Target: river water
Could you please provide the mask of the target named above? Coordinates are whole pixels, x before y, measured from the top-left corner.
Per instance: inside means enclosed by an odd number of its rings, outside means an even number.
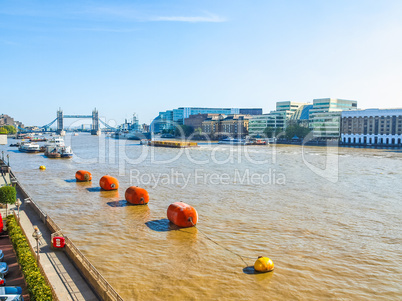
[[[184,150],[143,146],[134,141],[120,140],[81,134],[77,136],[65,136],[66,143],[71,145],[75,154],[74,159],[49,159],[40,154],[21,153],[12,147],[0,146],[10,157],[10,163],[19,180],[42,209],[48,213],[125,300],[372,300],[400,300],[402,296],[402,231],[401,227],[402,205],[402,151],[389,149],[335,148],[279,145],[242,147],[201,143],[199,147]],[[165,214],[170,203],[182,201],[195,207],[200,217],[196,228],[178,229],[168,223]],[[124,192],[131,184],[148,189],[150,197],[149,206],[128,206],[124,199]],[[275,262],[275,271],[263,274],[254,274],[251,267],[259,255],[270,257]],[[106,174],[114,176],[121,182],[118,191],[99,191],[99,179]],[[73,178],[78,169],[89,170],[93,176],[93,183],[76,183]],[[43,164],[47,168],[44,172],[37,168]]]

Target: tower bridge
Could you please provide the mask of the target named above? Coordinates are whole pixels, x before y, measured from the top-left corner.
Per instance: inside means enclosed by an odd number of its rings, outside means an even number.
[[[80,118],[78,119],[85,118],[92,118],[91,135],[100,135],[99,118],[99,114],[96,108],[92,111],[92,115],[63,115],[63,112],[60,107],[57,113],[57,133],[61,135],[63,135],[63,133],[65,133],[63,124],[64,118]]]
[[[100,135],[101,131],[100,126],[100,124],[104,125],[107,129],[112,130],[118,130],[115,128],[110,126],[106,123],[99,119],[99,114],[96,108],[92,111],[92,115],[64,115],[60,107],[57,113],[57,117],[51,122],[50,123],[43,126],[40,128],[49,129],[56,121],[57,128],[56,132],[60,135],[64,135],[65,134],[64,125],[64,118],[87,119],[92,119],[91,131],[91,135]]]

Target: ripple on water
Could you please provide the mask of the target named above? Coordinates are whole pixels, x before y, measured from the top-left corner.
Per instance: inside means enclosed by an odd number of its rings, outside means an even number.
[[[108,151],[116,146],[116,141],[82,134],[69,140],[77,156],[72,160],[50,160],[42,156],[10,152],[11,164],[18,177],[38,204],[50,215],[122,296],[126,300],[216,300],[284,300],[361,299],[397,300],[402,290],[400,217],[402,213],[400,175],[402,171],[402,154],[370,149],[339,149],[338,165],[339,179],[335,184],[315,173],[304,163],[304,159],[322,169],[326,156],[326,148],[304,147],[304,156],[301,146],[275,146],[246,148],[232,149],[225,146],[200,146],[170,162],[161,164],[155,162],[173,160],[179,151],[172,149],[154,149],[154,159],[149,148],[145,160],[134,163],[122,162]],[[174,201],[183,201],[195,207],[199,215],[198,228],[179,230],[166,221],[166,208]],[[286,179],[282,186],[274,182],[262,184],[234,179],[236,171],[260,174],[275,170],[276,174],[283,173]],[[124,199],[125,188],[132,185],[140,185],[150,192],[150,203],[146,206],[129,206]],[[259,254],[270,257],[276,263],[274,272],[263,274],[246,273]],[[99,191],[98,179],[105,174],[117,176],[121,187],[115,192]],[[77,183],[72,180],[77,169],[91,170],[93,177],[92,183]],[[127,161],[137,159],[144,148],[127,142]],[[210,174],[229,175],[228,183],[217,184],[205,178]],[[168,183],[145,181],[150,175],[167,175]],[[186,186],[179,182],[180,174],[191,177]],[[38,170],[40,164],[48,168],[43,173]],[[97,159],[98,153],[105,154],[104,158]],[[0,150],[10,150],[5,146],[0,146]],[[197,170],[201,178],[195,181]],[[245,264],[237,254],[244,256]]]

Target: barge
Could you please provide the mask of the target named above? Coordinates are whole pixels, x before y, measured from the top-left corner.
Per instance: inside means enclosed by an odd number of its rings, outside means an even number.
[[[199,145],[195,142],[191,142],[175,141],[149,141],[148,144],[148,146],[162,147],[181,148],[193,147],[197,147]]]

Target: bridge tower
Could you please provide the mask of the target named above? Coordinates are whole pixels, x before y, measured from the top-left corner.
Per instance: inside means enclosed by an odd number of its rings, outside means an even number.
[[[98,135],[98,137],[101,133],[99,125],[99,116],[98,112],[95,107],[95,109],[92,112],[92,122],[91,135]]]
[[[57,134],[61,135],[62,136],[66,135],[65,134],[65,132],[63,128],[63,112],[60,107],[59,110],[57,112]]]

